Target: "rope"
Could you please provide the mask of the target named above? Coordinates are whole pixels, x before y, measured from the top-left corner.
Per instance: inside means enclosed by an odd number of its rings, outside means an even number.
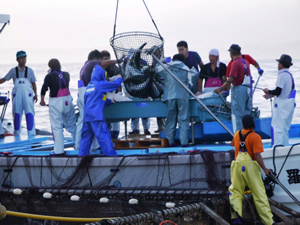
[[[7,174],[2,184],[2,187],[8,187],[5,183],[8,177],[12,171],[13,168],[15,164],[20,156],[17,156],[12,165],[8,170]]]
[[[145,6],[152,21],[157,31],[159,36],[160,36],[160,39],[163,40],[162,36],[161,36],[159,31],[153,19],[147,6],[144,0],[143,1],[143,2]]]
[[[275,157],[275,151],[277,147],[283,147],[283,145],[277,145],[273,147],[273,165],[274,171],[273,171],[276,175],[276,170]]]
[[[300,143],[292,145],[285,159],[283,164],[282,165],[280,170],[277,176],[277,178],[278,178],[286,162],[286,161],[290,154],[292,149],[294,148],[294,146],[300,145]]]
[[[158,225],[163,225],[165,223],[170,223],[174,225],[178,225],[172,221],[168,220],[166,220],[162,222]]]
[[[84,218],[68,217],[64,217],[50,216],[34,214],[24,213],[11,211],[7,211],[7,215],[17,217],[21,217],[34,219],[45,220],[63,221],[74,222],[96,222],[101,220],[110,219],[116,219],[114,218]]]

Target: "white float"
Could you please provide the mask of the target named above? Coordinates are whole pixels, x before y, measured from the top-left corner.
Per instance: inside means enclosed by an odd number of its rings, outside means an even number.
[[[80,197],[76,195],[72,195],[70,199],[70,200],[75,201],[79,201],[80,199]]]

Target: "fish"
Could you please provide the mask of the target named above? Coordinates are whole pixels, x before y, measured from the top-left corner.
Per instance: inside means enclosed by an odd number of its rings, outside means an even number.
[[[149,93],[148,92],[150,84],[150,76],[144,75],[136,75],[130,77],[125,80],[124,79],[124,84],[127,91],[131,96],[133,96],[141,98],[145,98],[149,97]]]
[[[155,99],[161,96],[161,93],[158,87],[157,87],[155,82],[152,82],[150,92],[150,97],[154,99]]]
[[[140,70],[141,68],[141,51],[147,43],[145,41],[145,43],[141,45],[138,49],[131,57],[129,61],[130,61],[131,65],[135,67],[136,69]]]
[[[135,52],[131,47],[130,54],[126,58],[123,69],[122,74],[124,74],[124,85],[127,92],[133,97],[146,98],[150,97],[154,99],[159,97],[163,94],[164,88],[164,77],[163,77],[156,73],[155,67],[148,65],[147,61],[141,58],[141,54],[142,50],[146,45],[148,43],[143,43]],[[126,66],[125,64],[126,60]]]

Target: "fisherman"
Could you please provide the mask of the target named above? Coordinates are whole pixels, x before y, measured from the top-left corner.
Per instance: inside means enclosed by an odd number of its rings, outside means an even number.
[[[77,104],[79,111],[79,115],[77,123],[75,142],[75,149],[78,150],[80,149],[81,136],[83,123],[84,109],[84,95],[86,88],[89,83],[91,79],[92,72],[95,65],[100,65],[100,66],[105,69],[108,65],[109,66],[116,64],[117,62],[116,60],[112,60],[102,61],[102,56],[99,50],[94,50],[89,53],[88,57],[88,61],[86,61],[80,72],[80,79],[78,82],[78,95]],[[91,149],[95,149],[99,148],[98,142],[95,138]]]
[[[250,113],[250,98],[247,86],[242,85],[244,80],[250,75],[248,62],[240,56],[240,52],[241,48],[236,44],[232,44],[229,49],[230,53],[230,57],[231,57],[233,61],[229,77],[221,87],[214,90],[215,93],[219,94],[220,92],[229,90],[231,84],[231,114],[233,130],[235,132],[242,129],[242,125],[241,121],[242,117],[245,113]]]
[[[139,124],[139,120],[140,118],[132,118],[131,121],[131,127],[132,131],[130,132],[128,133],[132,135],[139,134],[140,134]],[[142,123],[144,130],[144,135],[151,135],[150,130],[149,132],[150,124],[150,118],[141,118],[142,122]]]
[[[117,139],[119,135],[120,131],[120,122],[114,122],[116,123],[111,123],[107,124],[110,131],[111,138],[113,139]],[[112,65],[107,67],[106,66],[105,70],[107,73],[108,80],[109,79],[114,79],[113,77],[120,74],[121,71],[120,71],[119,67],[115,65]],[[101,51],[102,59],[103,61],[110,60],[111,60],[111,56],[110,54],[107,50],[103,50]],[[114,93],[122,95],[122,90],[121,85],[119,88],[113,91]]]
[[[19,136],[21,131],[21,124],[23,112],[24,110],[26,119],[28,135],[31,136],[35,136],[36,134],[34,118],[35,113],[34,106],[34,102],[36,103],[38,99],[36,88],[36,78],[32,69],[26,66],[25,67],[27,54],[22,50],[17,52],[16,56],[18,64],[18,66],[12,69],[8,72],[4,78],[0,79],[0,84],[1,84],[13,78],[14,86],[12,93],[12,101],[13,103],[12,112],[14,119],[14,135]]]
[[[161,62],[166,63],[170,62],[171,60],[171,58],[169,57],[165,58],[162,53],[159,47],[155,45],[150,48],[152,49],[148,50],[155,55]],[[154,58],[153,60],[152,67],[156,68],[155,69],[156,75],[159,76],[160,80],[164,83],[164,78],[163,74],[162,76],[160,75],[161,73],[164,69]],[[157,130],[154,131],[155,133],[159,133],[165,130],[165,121],[166,119],[162,117],[158,117],[156,118],[157,124]],[[161,100],[161,97],[157,99],[157,100]]]
[[[251,74],[250,65],[252,65],[257,69],[260,76],[265,72],[260,68],[260,66],[257,61],[253,59],[250,55],[245,54],[241,54],[241,57],[246,60],[247,65],[249,69],[250,76],[246,77],[247,79],[244,80],[243,85],[245,85],[249,86],[248,91],[250,98],[250,111],[252,107],[252,86],[253,82]],[[227,79],[229,76],[229,72],[230,74],[231,67],[233,60],[230,60],[230,61],[227,66],[226,77]],[[240,46],[236,45],[236,47],[242,48]],[[251,113],[251,111],[247,112],[245,113]]]
[[[277,59],[278,63],[278,75],[276,83],[276,89],[270,90],[267,88],[263,89],[265,99],[271,98],[275,96],[273,109],[272,110],[272,120],[271,124],[274,135],[272,138],[272,145],[274,146],[278,145],[289,146],[289,131],[294,112],[295,106],[295,98],[296,94],[295,83],[292,75],[289,71],[290,66],[293,66],[292,59],[289,55],[282,54],[280,58],[281,59]]]
[[[253,59],[250,55],[246,54],[241,54],[241,57],[247,61],[248,61],[248,63],[252,65],[256,68],[257,68],[259,74],[262,75],[264,72],[265,71],[261,69],[260,66],[257,61]],[[228,78],[230,74],[229,74],[233,60],[230,60],[227,66],[226,77],[227,78]]]
[[[196,94],[196,95],[200,95],[202,92],[203,94],[202,89],[203,80],[205,80],[204,88],[204,92],[210,91],[214,91],[210,89],[217,87],[221,87],[224,83],[226,80],[225,75],[226,77],[226,65],[219,60],[219,51],[216,49],[211,49],[209,53],[209,59],[210,63],[204,65],[201,69],[201,71],[199,75],[198,84],[198,90]]]
[[[120,75],[116,80],[111,82],[107,81],[105,75],[105,71],[98,65],[96,65],[93,70],[91,80],[86,89],[84,97],[84,115],[82,131],[82,140],[80,145],[79,156],[84,156],[89,155],[89,153],[94,136],[95,135],[97,139],[102,151],[104,155],[111,156],[117,156],[117,154],[113,147],[110,134],[104,117],[104,113],[103,111],[106,104],[114,103],[114,100],[110,100],[106,98],[106,93],[114,90],[120,87],[123,80]]]
[[[165,78],[164,91],[163,101],[167,103],[168,109],[167,118],[165,126],[165,130],[166,136],[169,142],[169,146],[172,147],[176,146],[175,140],[176,126],[178,120],[180,135],[179,133],[180,142],[182,147],[188,147],[189,121],[189,94],[169,73],[165,73]],[[189,86],[189,82],[188,75],[189,69],[184,63],[184,55],[180,54],[173,55],[172,61],[168,65],[171,72],[187,86]]]
[[[229,197],[231,208],[231,217],[233,220],[233,224],[242,224],[241,218],[242,216],[242,204],[243,194],[246,186],[250,188],[256,208],[262,222],[267,225],[270,225],[274,223],[272,218],[273,216],[271,212],[268,200],[263,182],[262,183],[261,167],[266,175],[268,175],[273,172],[265,166],[261,154],[263,151],[262,139],[258,134],[254,132],[255,124],[253,116],[249,114],[245,114],[242,118],[243,129],[236,132],[231,143],[235,148],[235,160],[231,164],[231,184],[229,188]]]
[[[66,72],[61,71],[61,65],[58,59],[51,59],[48,64],[50,71],[46,76],[41,91],[41,97],[40,106],[46,106],[44,99],[46,93],[49,87],[50,90],[49,107],[49,114],[51,126],[54,142],[54,151],[49,154],[52,155],[61,155],[65,154],[64,147],[64,139],[63,128],[65,128],[72,136],[74,142],[75,137],[76,133],[76,121],[75,110],[72,102],[73,100],[69,90],[70,74]]]
[[[199,71],[198,65],[200,68],[201,69],[203,65],[201,58],[197,52],[191,51],[188,50],[188,45],[186,41],[181,41],[177,43],[177,47],[179,54],[183,54],[184,56],[184,64],[191,69],[194,67],[196,70],[196,71],[200,72]]]

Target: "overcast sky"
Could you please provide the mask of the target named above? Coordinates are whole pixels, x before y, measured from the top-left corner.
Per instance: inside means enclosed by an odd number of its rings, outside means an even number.
[[[289,54],[295,59],[300,57],[300,0],[294,0],[150,0],[145,0],[159,30],[165,41],[165,49],[166,55],[172,55],[177,52],[176,43],[181,40],[186,40],[189,45],[189,50],[197,51],[205,63],[208,62],[208,51],[212,48],[218,48],[220,52],[220,58],[226,60],[230,59],[227,50],[232,43],[240,44],[243,53],[247,53],[258,59],[276,59],[283,53]],[[28,52],[28,63],[47,63],[49,59],[54,57],[59,59],[63,62],[84,62],[90,50],[97,49],[101,50],[105,49],[113,52],[108,40],[112,37],[116,6],[117,0],[0,0],[0,14],[10,14],[11,22],[0,35],[0,63],[15,63],[15,52],[22,49]],[[156,32],[151,20],[141,0],[119,0],[119,7],[116,33],[131,31],[139,31]]]

